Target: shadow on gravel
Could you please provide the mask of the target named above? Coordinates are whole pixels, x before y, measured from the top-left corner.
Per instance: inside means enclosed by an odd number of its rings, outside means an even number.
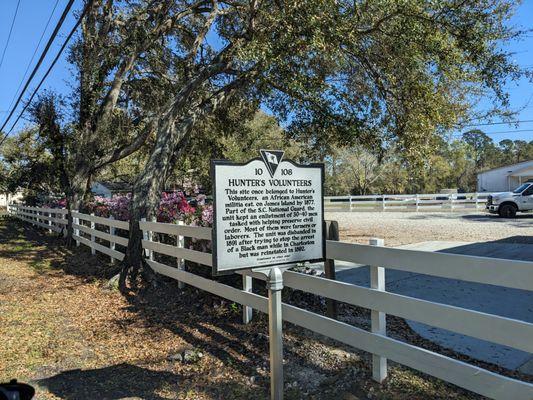
[[[533,213],[522,214],[518,213],[514,218],[502,218],[497,215],[493,214],[483,213],[485,214],[479,214],[469,214],[461,215],[462,219],[475,222],[486,222],[497,223],[511,226],[533,228]]]
[[[200,386],[194,367],[176,374],[174,362],[165,359],[140,361],[135,365],[124,363],[97,369],[65,371],[35,383],[65,400],[84,399],[170,399],[179,393],[198,392],[214,399],[266,399],[268,395],[268,342],[266,316],[258,312],[254,313],[254,323],[247,325],[241,324],[241,307],[189,286],[182,290],[178,289],[175,281],[164,278],[157,281],[157,287],[126,295],[129,310],[136,315],[132,318],[115,320],[117,327],[143,340],[150,330],[168,331],[184,340],[193,350],[208,354],[222,362],[223,367],[211,366],[209,373],[222,377]],[[286,389],[287,399],[319,398],[323,400],[344,398],[345,390],[366,397],[366,393],[358,385],[370,381],[371,372],[368,354],[333,362],[333,356],[320,347],[310,344],[318,335],[284,323],[285,339],[284,350],[286,382],[298,382],[298,389]],[[111,276],[113,267],[109,265],[107,257],[92,256],[85,247],[66,249],[62,240],[15,221],[7,221],[0,229],[0,242],[11,245],[0,248],[0,256],[17,258],[37,262],[50,257],[50,267],[89,280]],[[414,398],[430,398],[426,391],[432,391],[431,386],[418,388]],[[254,292],[264,293],[264,285],[255,282]],[[23,249],[12,248],[25,241],[31,244]],[[168,352],[169,357],[182,350],[169,347]],[[157,364],[157,370],[148,368],[141,363]],[[401,335],[405,337],[406,324],[401,323]],[[323,343],[334,344],[332,340],[321,338]],[[255,378],[255,385],[249,385],[251,376]],[[427,343],[432,349],[437,346]],[[351,349],[356,354],[361,352]]]

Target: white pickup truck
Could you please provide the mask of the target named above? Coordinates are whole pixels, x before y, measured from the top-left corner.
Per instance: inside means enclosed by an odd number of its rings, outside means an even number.
[[[500,217],[509,218],[515,217],[517,212],[533,211],[533,180],[529,180],[511,192],[494,193],[487,198],[486,209],[491,213],[497,213]]]

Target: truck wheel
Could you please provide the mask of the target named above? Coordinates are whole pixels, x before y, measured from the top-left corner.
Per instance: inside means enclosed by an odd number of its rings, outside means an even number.
[[[511,204],[505,204],[500,207],[498,212],[500,217],[505,218],[514,218],[516,215],[517,211],[517,207]]]

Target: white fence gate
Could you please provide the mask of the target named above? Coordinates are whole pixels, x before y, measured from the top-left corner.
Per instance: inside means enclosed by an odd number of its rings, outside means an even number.
[[[533,290],[533,262],[529,262],[381,247],[376,245],[365,245],[328,241],[326,248],[327,258],[371,266],[371,288],[336,281],[289,271],[284,272],[284,286],[372,310],[372,330],[368,331],[292,305],[283,304],[283,320],[373,354],[373,378],[381,382],[387,375],[387,358],[394,361],[482,395],[495,399],[533,400],[533,384],[504,376],[487,370],[386,336],[385,315],[389,314],[533,353],[533,324],[527,322],[419,299],[385,291],[384,272],[386,268],[525,290]],[[211,230],[207,228],[141,221],[140,226],[144,233],[143,245],[149,265],[158,273],[243,305],[245,323],[251,319],[251,308],[267,313],[267,298],[251,292],[251,278],[264,279],[263,275],[247,271],[239,272],[243,277],[243,291],[183,270],[183,259],[211,267],[211,254],[183,247],[183,237],[211,240]],[[100,226],[125,229],[127,223],[78,213],[74,213],[75,218],[91,222],[91,226],[76,224],[75,228],[89,235],[114,243],[127,244],[127,239],[96,229]],[[108,248],[78,234],[74,235],[77,241],[117,259],[122,257]],[[27,222],[28,213],[33,216],[35,208],[27,207],[10,208],[12,214]],[[156,233],[174,236],[176,245],[158,242]],[[178,259],[175,266],[162,263],[157,253]]]
[[[453,194],[410,194],[406,195],[394,194],[370,195],[328,196],[324,198],[324,206],[326,211],[455,211],[463,211],[484,209],[489,193],[455,193]]]

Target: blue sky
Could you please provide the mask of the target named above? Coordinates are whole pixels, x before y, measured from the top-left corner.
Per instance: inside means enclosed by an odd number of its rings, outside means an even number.
[[[68,0],[21,0],[9,45],[6,51],[4,60],[0,68],[0,120],[2,124],[15,94],[53,8],[57,1],[57,7],[31,66],[30,72]],[[497,142],[506,138],[513,139],[533,140],[533,84],[526,79],[522,79],[519,83],[510,83],[506,86],[510,94],[511,107],[516,110],[520,110],[517,120],[532,120],[518,125],[507,125],[479,126]],[[520,66],[533,70],[533,31],[525,36],[521,41],[503,44],[504,48],[514,53],[514,58]],[[72,82],[73,78],[67,62],[63,56],[53,70],[41,90],[48,88],[64,93],[68,92],[68,82]],[[0,57],[4,49],[18,0],[0,0]],[[35,86],[60,47],[64,38],[75,22],[72,12],[61,29],[59,38],[55,42],[30,88]],[[533,0],[525,0],[510,24],[524,29],[533,29]],[[491,99],[487,98],[480,101],[479,108],[483,109],[491,105]],[[83,0],[76,0],[74,8],[80,10]],[[21,120],[17,128],[26,122]]]

